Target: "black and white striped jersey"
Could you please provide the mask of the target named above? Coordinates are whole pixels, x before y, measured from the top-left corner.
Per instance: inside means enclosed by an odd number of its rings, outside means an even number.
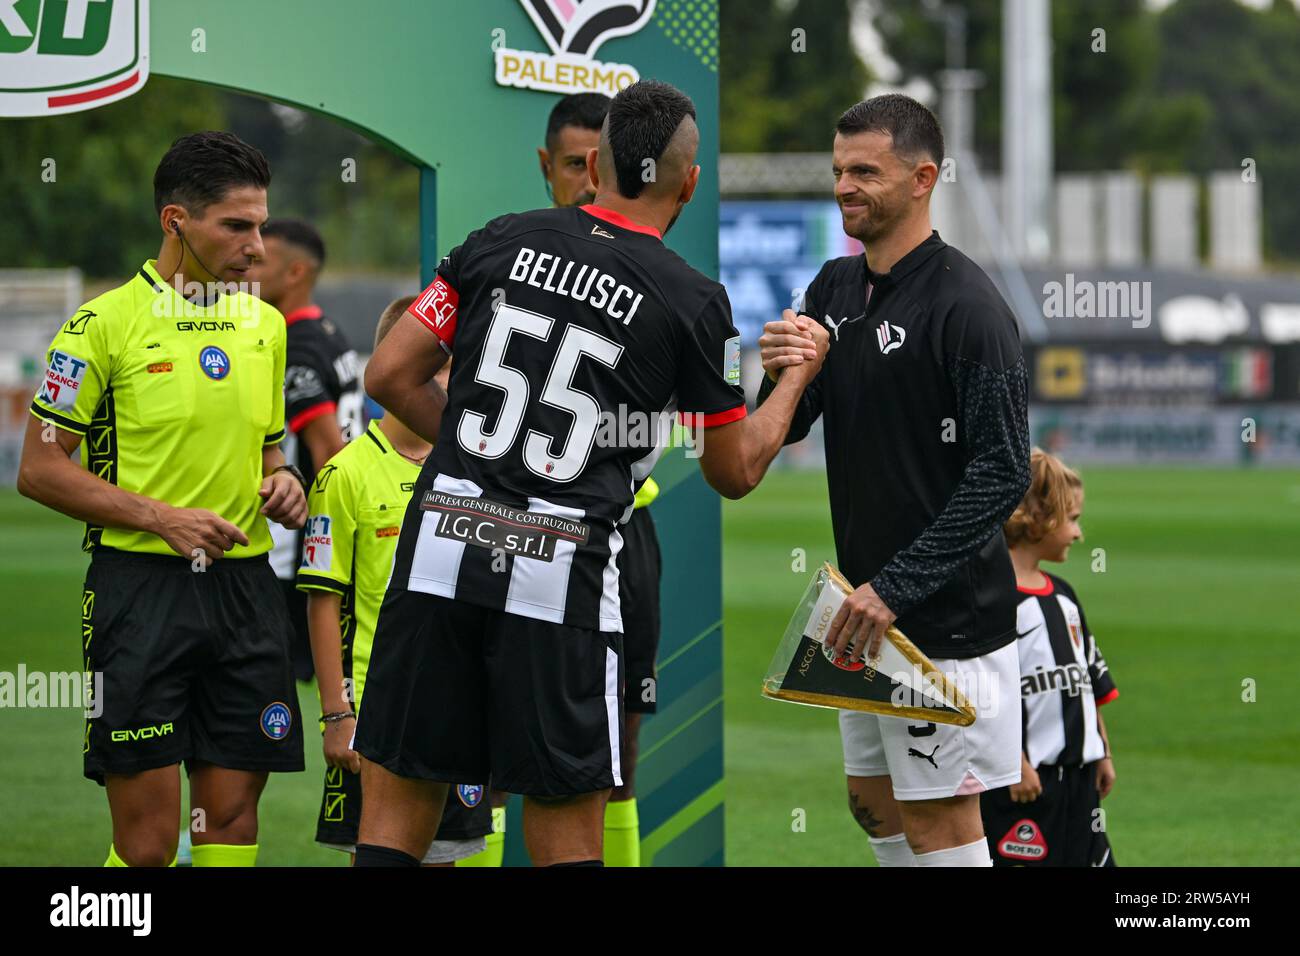
[[[631,513],[634,490],[649,474],[669,437],[676,412],[698,415],[705,426],[725,424],[746,415],[739,380],[739,343],[725,291],[664,246],[659,233],[612,211],[590,205],[501,216],[472,234],[440,263],[436,278],[409,309],[455,357],[437,446],[422,471],[404,521],[391,584],[557,623],[601,631],[622,631],[616,558],[623,542],[618,527]]]
[[[1072,588],[1061,578],[1046,573],[1046,584],[1040,589],[1017,588],[1023,598],[1017,608],[1018,647],[1020,664],[1024,752],[1035,769],[1042,764],[1077,766],[1103,758],[1106,749],[1098,728],[1098,708],[1120,695]]]

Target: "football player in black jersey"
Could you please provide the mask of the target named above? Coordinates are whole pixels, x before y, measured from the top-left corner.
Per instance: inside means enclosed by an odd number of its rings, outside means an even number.
[[[624,545],[618,556],[620,599],[623,609],[625,677],[625,724],[622,759],[623,786],[614,788],[605,810],[604,859],[607,866],[640,866],[640,831],[634,780],[642,717],[656,712],[658,694],[656,660],[660,634],[660,596],[661,554],[654,522],[649,507],[660,491],[653,477],[648,477],[636,493],[633,512],[621,529]],[[545,147],[538,149],[539,162],[554,206],[581,206],[593,201],[595,192],[586,168],[587,152],[598,147],[600,132],[611,98],[599,93],[576,93],[561,98],[552,109],[548,119]]]
[[[309,483],[322,465],[363,429],[358,357],[341,332],[313,301],[313,292],[326,258],[325,245],[317,230],[305,221],[275,218],[262,229],[266,256],[254,264],[248,275],[260,297],[283,313],[287,328],[285,383],[286,436],[282,446],[287,461],[297,467]],[[295,587],[303,533],[272,526],[275,544],[270,561],[282,585],[294,630],[291,636],[295,677],[310,681],[313,672],[304,594]]]
[[[858,661],[873,654],[892,623],[957,684],[978,688],[977,721],[967,728],[842,710],[840,722],[850,806],[882,865],[991,866],[979,811],[978,793],[1020,780],[1015,574],[1000,529],[1029,485],[1027,379],[1016,318],[980,267],[942,240],[931,227],[929,204],[944,158],[943,134],[927,107],[898,93],[856,103],[837,122],[832,155],[835,192],[846,233],[864,242],[865,254],[827,261],[805,292],[799,320],[769,322],[759,343],[766,373],[760,403],[792,369],[800,367],[808,329],[824,325],[834,333],[824,368],[805,391],[789,440],[801,439],[819,416],[823,421],[828,487],[839,568],[855,587],[828,628],[829,651]]]
[[[788,431],[798,398],[826,355],[828,332],[813,328],[800,366],[783,376],[761,411],[748,416],[739,383],[739,343],[724,290],[662,245],[662,237],[692,197],[700,172],[695,160],[699,135],[690,98],[667,84],[642,80],[615,96],[588,169],[596,194],[594,204],[499,217],[472,234],[440,263],[435,279],[376,351],[366,371],[366,391],[419,434],[436,443],[408,506],[374,644],[366,708],[360,714],[354,749],[363,756],[363,813],[356,865],[414,865],[432,837],[449,781],[490,778],[503,790],[524,794],[524,839],[534,865],[601,865],[604,808],[611,789],[621,784],[622,625],[616,561],[623,544],[619,526],[662,450],[678,411],[695,427],[705,480],[727,497],[742,497],[758,484]],[[447,393],[431,380],[453,351],[457,356]]]

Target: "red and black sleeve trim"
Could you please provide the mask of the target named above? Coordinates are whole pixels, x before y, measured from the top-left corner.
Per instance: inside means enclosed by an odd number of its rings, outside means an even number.
[[[682,424],[688,427],[698,427],[709,428],[727,424],[745,418],[748,414],[746,405],[742,403],[732,408],[720,412],[706,413],[679,412],[679,417]]]
[[[295,414],[288,422],[288,429],[295,433],[301,431],[303,427],[311,421],[324,415],[336,413],[336,404],[332,401],[324,401],[309,407]]]

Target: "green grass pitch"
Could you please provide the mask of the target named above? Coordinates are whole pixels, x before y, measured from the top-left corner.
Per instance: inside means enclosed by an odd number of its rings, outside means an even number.
[[[1300,534],[1300,475],[1294,471],[1219,471],[1086,468],[1085,535],[1061,572],[1077,589],[1122,693],[1105,711],[1116,756],[1118,785],[1103,807],[1120,865],[1295,865],[1300,862],[1300,718],[1295,691],[1300,655],[1295,592]],[[768,701],[759,696],[760,677],[813,567],[834,557],[823,474],[776,471],[750,498],[725,505],[727,856],[730,865],[870,864],[869,847],[847,812],[834,712]],[[6,819],[0,865],[101,865],[111,832],[103,792],[80,775],[81,714],[72,710],[0,709],[0,803]],[[0,494],[0,594],[3,607],[0,672],[77,670],[80,592],[86,557],[79,551],[80,527],[6,491]],[[273,775],[263,800],[260,865],[342,865],[344,857],[311,843],[323,767],[317,736],[308,733],[307,773]],[[1090,571],[1093,548],[1105,549],[1105,573]],[[317,713],[314,688],[303,687],[303,712]],[[1245,679],[1255,681],[1255,703],[1242,701]],[[791,570],[800,547],[808,570]]]
[[[1294,471],[1109,469],[1083,468],[1086,496],[1082,523],[1085,536],[1064,565],[1047,567],[1073,583],[1121,693],[1104,711],[1115,755],[1117,786],[1102,805],[1118,865],[1295,865],[1300,862],[1300,718],[1300,626],[1296,615],[1300,559],[1300,475]],[[848,813],[835,712],[762,699],[759,680],[813,568],[835,557],[823,473],[782,472],[771,474],[754,493],[724,509],[727,857],[728,865],[871,865],[870,847]],[[808,572],[792,572],[795,548],[805,550]],[[1090,570],[1095,548],[1104,549],[1105,573]],[[1255,681],[1255,703],[1242,701],[1245,679]],[[803,810],[804,831],[795,831],[795,810]]]

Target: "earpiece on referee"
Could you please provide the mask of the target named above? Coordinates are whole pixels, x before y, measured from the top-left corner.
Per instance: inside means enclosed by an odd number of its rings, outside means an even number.
[[[180,235],[180,230],[179,225],[177,220],[172,220],[170,224],[172,229],[175,234]]]

